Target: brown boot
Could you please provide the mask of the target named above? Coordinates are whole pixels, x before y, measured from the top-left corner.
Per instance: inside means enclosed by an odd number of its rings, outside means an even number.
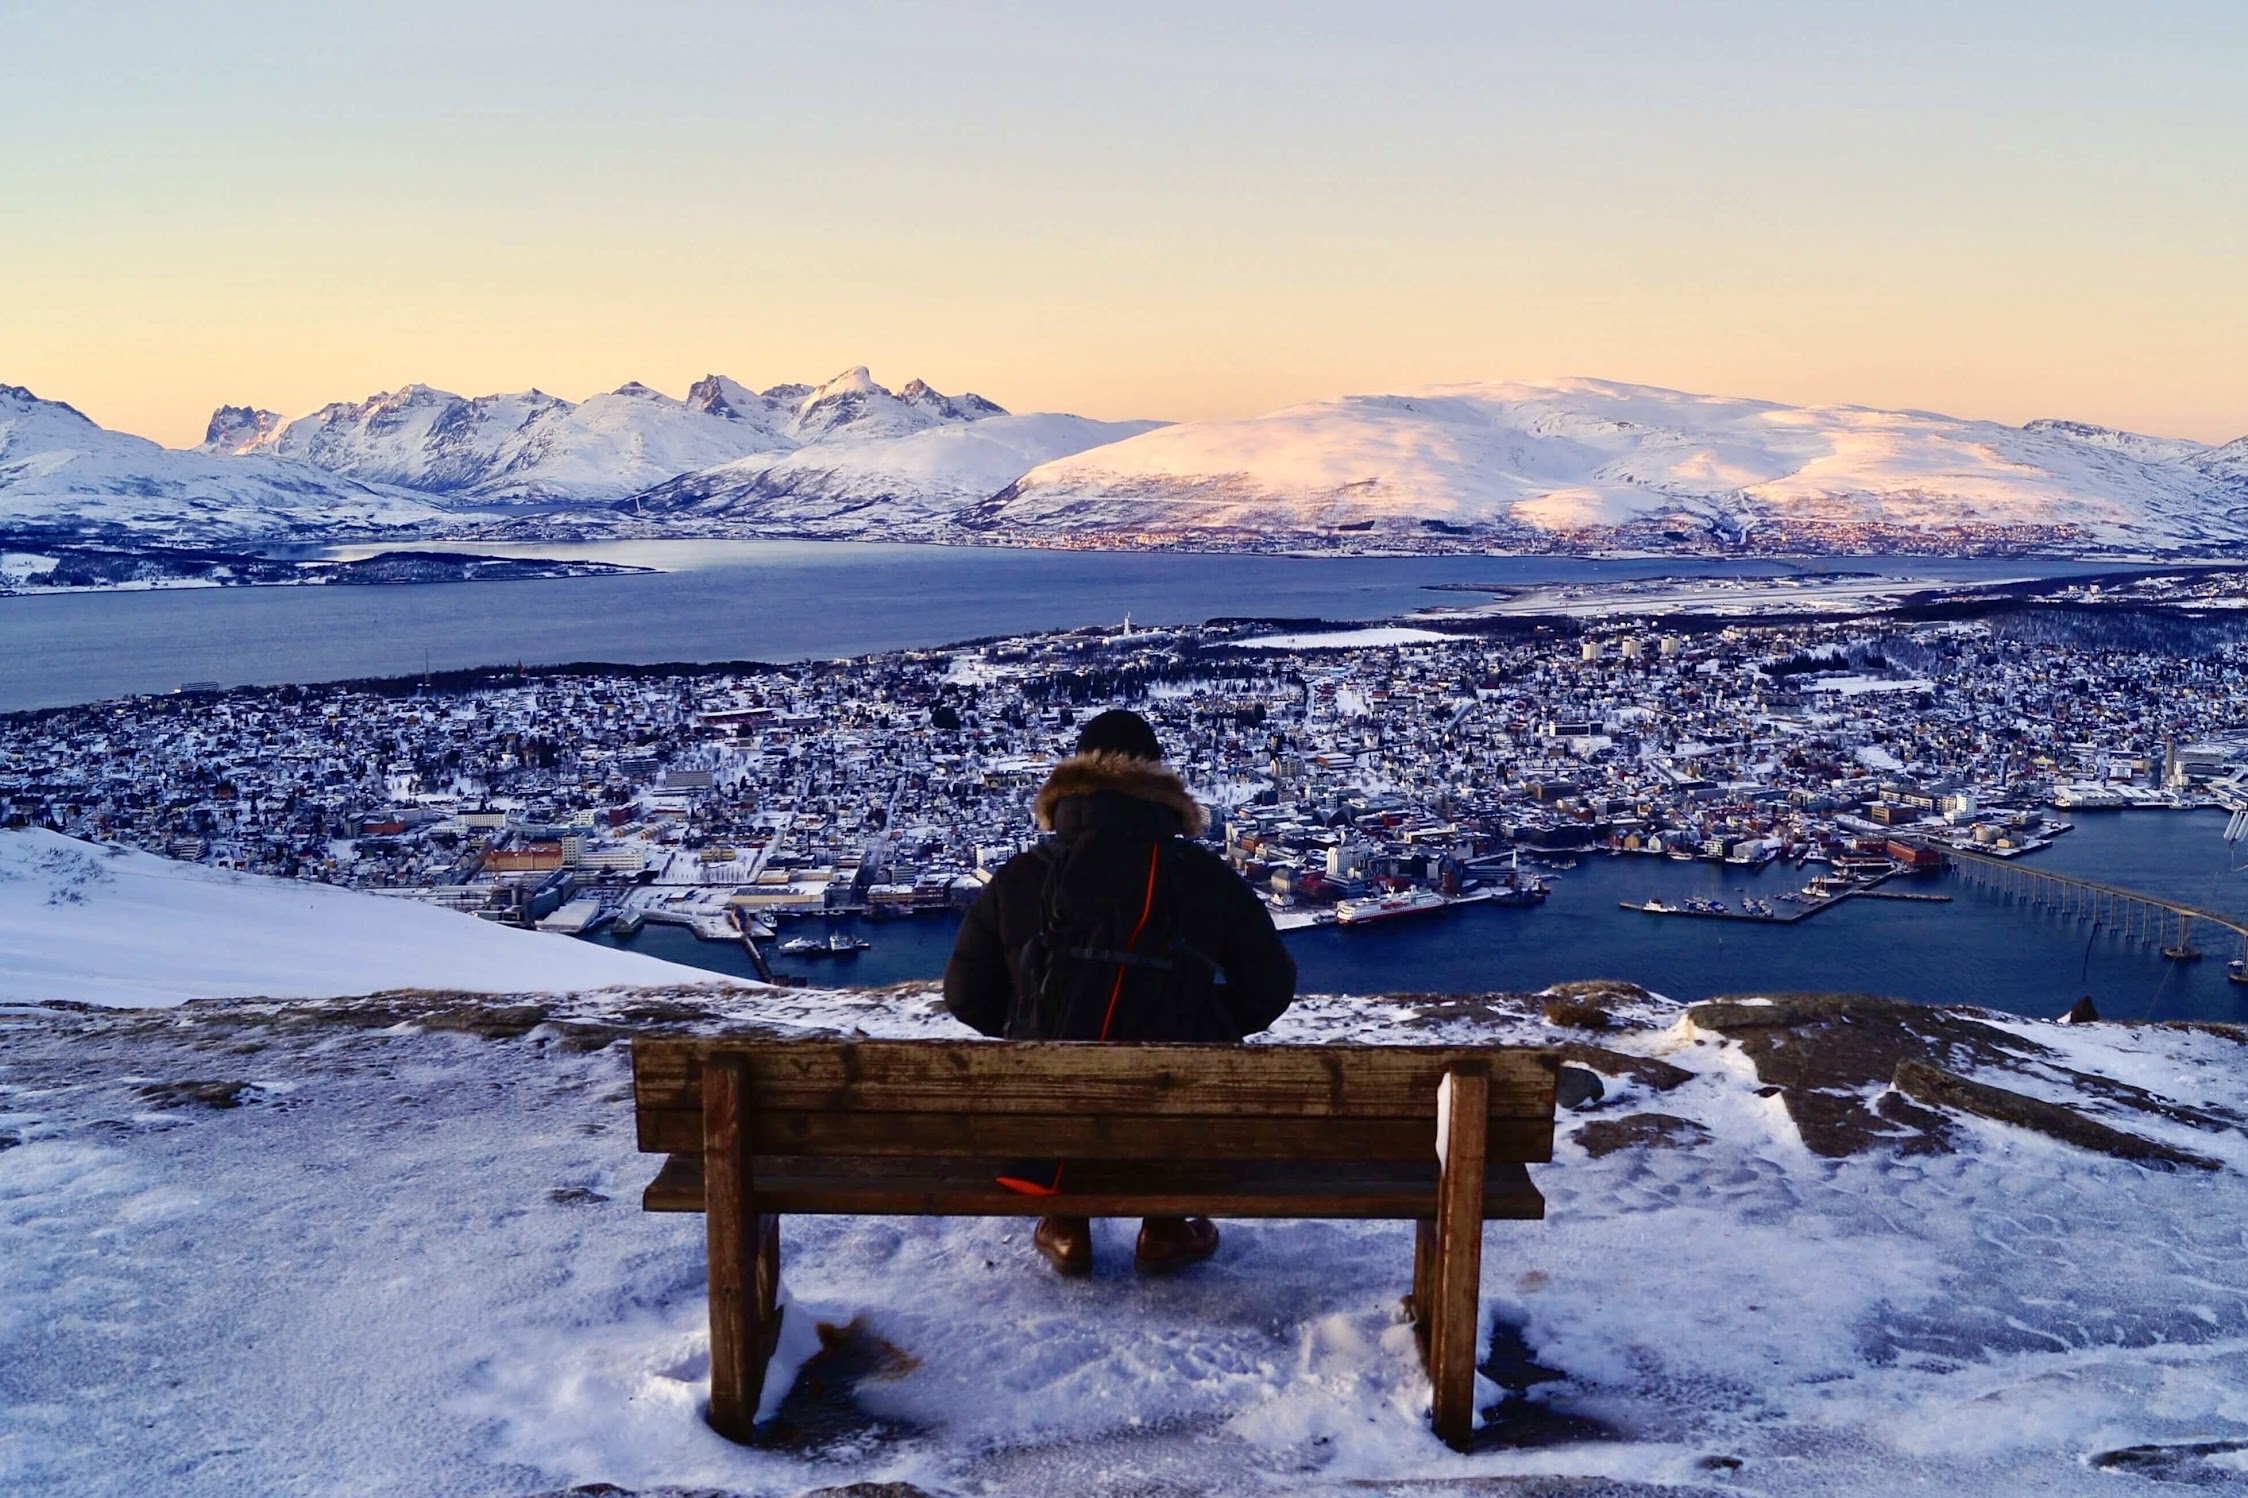
[[[1135,1250],[1135,1266],[1142,1274],[1166,1274],[1209,1258],[1219,1246],[1219,1231],[1208,1218],[1149,1217],[1144,1219]]]
[[[1033,1245],[1052,1265],[1057,1272],[1066,1277],[1082,1277],[1090,1274],[1093,1267],[1092,1239],[1089,1220],[1082,1216],[1049,1216],[1039,1219],[1032,1237]]]

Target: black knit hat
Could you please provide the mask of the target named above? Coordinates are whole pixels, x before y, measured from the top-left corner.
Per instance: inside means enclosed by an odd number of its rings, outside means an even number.
[[[1077,740],[1077,753],[1114,752],[1146,760],[1162,761],[1163,752],[1152,728],[1141,716],[1128,710],[1114,709],[1097,715],[1085,724]]]

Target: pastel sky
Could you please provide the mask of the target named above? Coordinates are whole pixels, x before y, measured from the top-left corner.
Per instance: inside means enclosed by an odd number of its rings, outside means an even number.
[[[1009,406],[1117,417],[1251,414],[1299,400],[1413,383],[1580,373],[1724,394],[1916,407],[2014,421],[2054,414],[2215,441],[2248,432],[2248,4],[2240,0],[1544,0],[1540,3],[1062,3],[488,3],[0,3],[0,380],[71,402],[106,424],[188,444],[220,401],[301,411],[417,380],[470,394],[535,386],[573,398],[635,378],[675,394],[708,370],[762,385],[870,364],[879,378],[977,390]]]

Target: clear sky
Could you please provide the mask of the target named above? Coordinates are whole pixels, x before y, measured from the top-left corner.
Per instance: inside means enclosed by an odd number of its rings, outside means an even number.
[[[580,3],[0,3],[0,380],[74,403],[103,423],[186,444],[222,400],[300,412],[417,380],[470,394],[535,386],[573,398],[635,378],[675,394],[708,370],[756,384],[821,379],[853,363],[1030,408],[1116,417],[1250,414],[1302,399],[1423,382],[1578,373],[1771,399],[1911,406],[2013,421],[2054,414],[2218,441],[2248,432],[2248,0],[1543,0],[1539,3],[975,3]]]

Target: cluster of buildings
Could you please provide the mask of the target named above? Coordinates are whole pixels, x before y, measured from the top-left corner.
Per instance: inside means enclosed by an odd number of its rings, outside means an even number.
[[[1243,628],[1087,630],[742,673],[499,674],[460,690],[287,687],[144,697],[0,719],[0,820],[133,844],[179,858],[425,898],[501,920],[576,928],[620,914],[680,921],[725,938],[780,914],[935,910],[972,898],[991,868],[1032,839],[1031,798],[1085,715],[1121,703],[1147,715],[1191,788],[1218,813],[1210,835],[1285,914],[1421,890],[1450,897],[1518,882],[1519,861],[1609,851],[1753,863],[1776,857],[1909,860],[1945,840],[2003,853],[2040,845],[2056,806],[2195,804],[2238,766],[2248,648],[2185,655],[2032,641],[1979,622],[1896,627],[1837,622],[1664,633],[1624,624],[1401,639],[1397,631],[1262,644]]]

